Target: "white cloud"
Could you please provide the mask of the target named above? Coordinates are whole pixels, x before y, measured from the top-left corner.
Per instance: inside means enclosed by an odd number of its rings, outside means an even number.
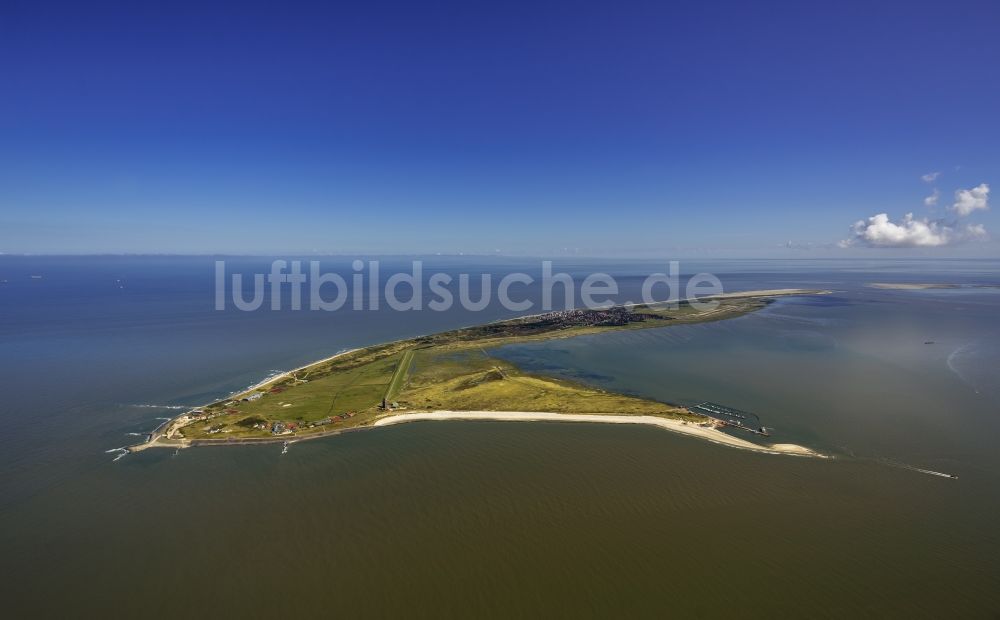
[[[914,218],[912,213],[907,213],[899,224],[890,221],[887,214],[881,213],[867,219],[856,222],[852,227],[852,237],[837,244],[842,248],[858,246],[894,248],[903,247],[938,247],[956,244],[985,237],[986,231],[982,225],[967,225],[963,227],[940,220],[918,219]]]
[[[935,171],[922,175],[921,178],[924,182],[930,183],[935,181],[939,177],[941,173],[939,171]]]
[[[966,233],[970,238],[975,239],[981,239],[986,238],[987,234],[984,225],[980,224],[975,225],[967,225],[966,229]]]
[[[935,188],[930,196],[924,197],[924,205],[930,207],[937,205],[940,197],[940,191]]]
[[[955,191],[955,202],[951,208],[958,216],[963,217],[967,216],[977,210],[988,210],[988,196],[990,189],[988,184],[983,183],[978,186],[967,190],[962,189]]]

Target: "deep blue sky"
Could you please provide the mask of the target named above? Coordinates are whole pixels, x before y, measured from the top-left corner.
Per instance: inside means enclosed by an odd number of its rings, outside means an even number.
[[[919,2],[379,3],[164,3],[161,7],[5,0],[0,9],[0,252],[475,253],[676,256],[998,256],[1000,244],[990,241],[959,242],[968,223],[1000,236],[996,211],[978,209],[956,224],[954,191],[1000,181],[1000,4],[993,2]],[[855,221],[883,212],[897,222],[908,211],[956,231],[940,248],[835,248]],[[935,187],[942,195],[936,208],[922,204]],[[932,184],[919,179],[928,172],[942,172]]]

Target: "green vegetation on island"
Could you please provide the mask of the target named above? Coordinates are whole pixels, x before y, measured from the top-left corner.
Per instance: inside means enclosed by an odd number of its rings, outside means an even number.
[[[726,319],[753,312],[780,295],[823,293],[795,290],[719,296],[715,307],[705,308],[697,304],[615,307],[604,310],[569,310],[524,317],[373,346],[344,353],[283,374],[235,396],[187,412],[157,429],[145,444],[135,447],[204,445],[299,439],[330,434],[372,425],[378,419],[404,411],[522,411],[660,416],[703,423],[707,419],[670,404],[607,391],[572,381],[525,372],[512,363],[490,355],[490,350],[509,343],[570,337],[613,330],[654,328]]]

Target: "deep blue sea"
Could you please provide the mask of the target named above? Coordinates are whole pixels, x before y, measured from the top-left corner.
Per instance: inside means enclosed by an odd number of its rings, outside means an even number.
[[[554,615],[816,616],[995,617],[1000,613],[1000,450],[1000,289],[973,287],[1000,283],[1000,260],[681,261],[683,273],[713,272],[729,291],[778,288],[832,288],[831,296],[786,298],[755,314],[724,322],[613,333],[504,347],[500,354],[528,369],[683,405],[709,400],[758,413],[779,442],[804,443],[836,457],[825,461],[747,453],[652,429],[579,424],[425,423],[355,433],[295,445],[286,456],[273,446],[143,452],[118,459],[115,449],[135,442],[179,409],[216,399],[274,373],[350,348],[513,316],[495,302],[482,311],[352,311],[350,302],[335,312],[214,310],[215,257],[0,257],[0,537],[5,606],[16,616],[175,615]],[[665,261],[556,260],[555,268],[579,279],[595,270],[610,273],[620,284],[619,301],[636,300],[643,276],[666,269]],[[424,273],[539,273],[539,260],[424,256]],[[871,289],[870,282],[950,283],[964,288],[916,291]],[[267,273],[272,257],[225,258],[230,271]],[[323,268],[351,276],[351,258],[324,257]],[[381,258],[383,275],[410,266],[410,258]],[[913,467],[956,474],[957,480],[922,474]],[[537,300],[537,286],[520,292]]]

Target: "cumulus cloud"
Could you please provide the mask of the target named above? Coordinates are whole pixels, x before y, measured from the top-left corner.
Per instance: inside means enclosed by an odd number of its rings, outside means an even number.
[[[977,210],[988,210],[988,197],[990,189],[988,184],[983,183],[978,186],[970,189],[960,189],[955,192],[955,202],[951,208],[958,216],[963,217],[967,216]]]
[[[935,171],[922,175],[921,178],[924,182],[930,183],[935,181],[939,177],[941,173],[939,171]]]
[[[940,197],[940,190],[934,189],[932,194],[924,198],[924,205],[930,207],[937,205]]]
[[[986,231],[982,225],[972,225],[960,226],[956,223],[949,223],[943,220],[916,219],[911,212],[906,214],[900,223],[893,223],[886,213],[881,213],[864,220],[860,220],[851,227],[852,236],[838,244],[842,248],[857,246],[892,248],[907,247],[940,247],[986,237]]]

